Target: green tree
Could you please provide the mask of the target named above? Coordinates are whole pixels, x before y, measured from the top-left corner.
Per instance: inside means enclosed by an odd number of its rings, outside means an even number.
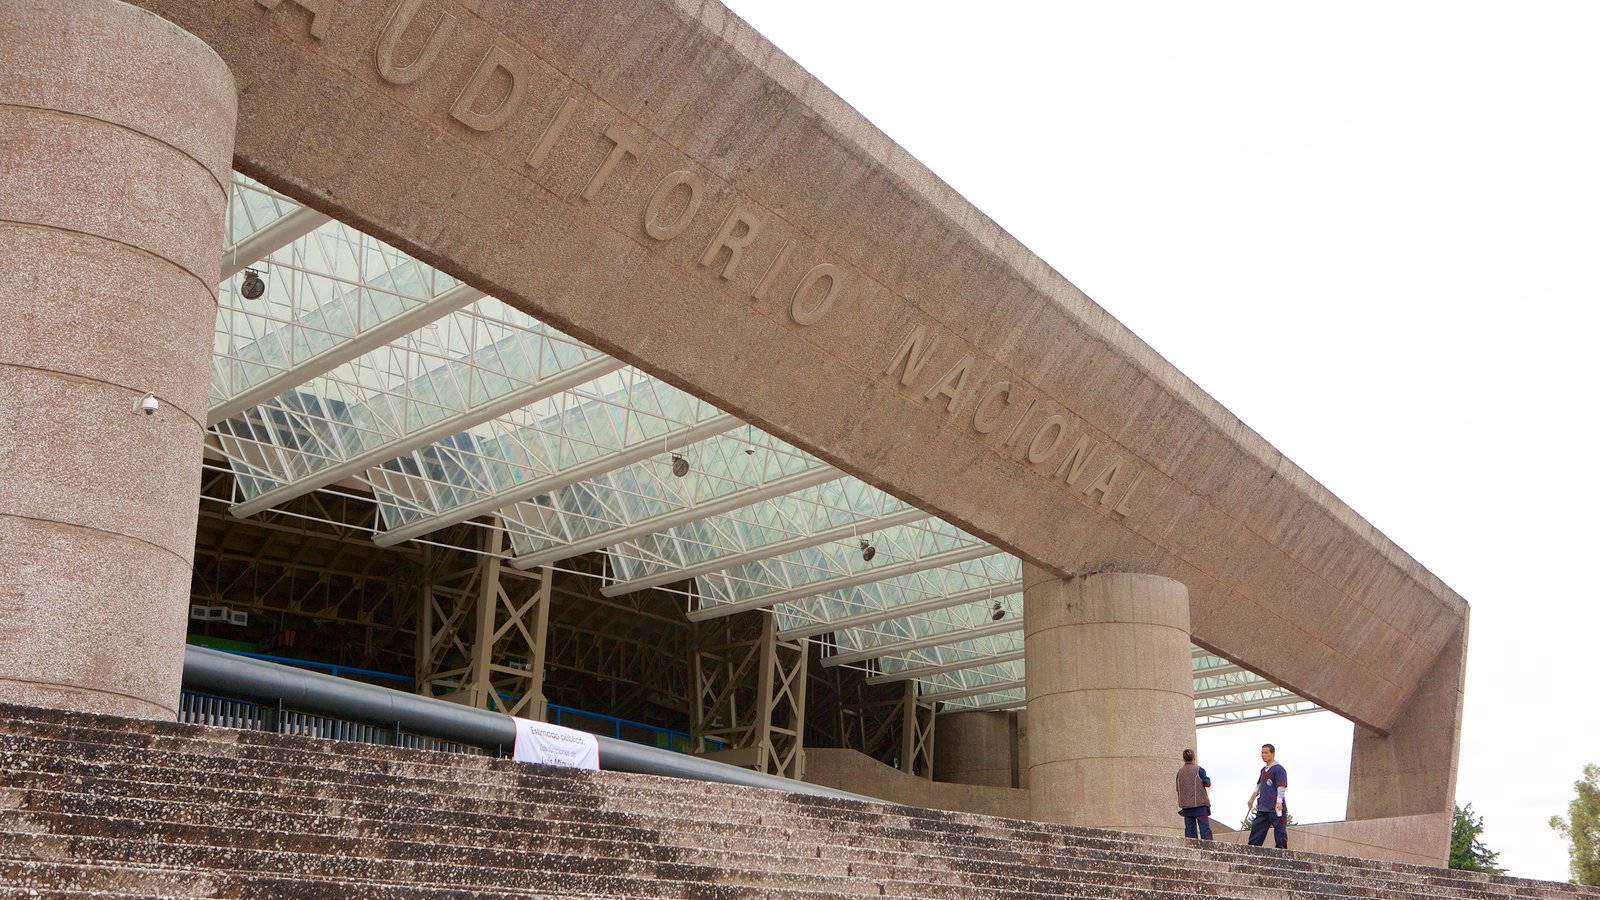
[[[1470,802],[1465,808],[1455,806],[1449,862],[1449,868],[1500,874],[1504,874],[1505,869],[1496,865],[1499,852],[1490,850],[1480,841],[1484,828],[1482,817],[1474,815]]]
[[[1578,796],[1570,802],[1568,819],[1552,816],[1549,825],[1569,841],[1570,870],[1573,884],[1600,885],[1600,765],[1590,763],[1583,768],[1584,777],[1574,784]]]

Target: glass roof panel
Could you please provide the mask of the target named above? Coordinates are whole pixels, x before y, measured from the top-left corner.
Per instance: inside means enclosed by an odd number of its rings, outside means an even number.
[[[240,293],[240,278],[229,278],[219,286],[219,308],[214,340],[212,405],[225,401],[456,287],[457,280],[339,222],[329,222],[271,254],[255,266],[262,272],[267,290],[254,300]],[[233,239],[241,241],[300,206],[238,175],[230,195],[226,228]]]
[[[780,629],[819,629],[835,654],[851,654],[885,675],[935,667],[969,666],[915,677],[923,694],[973,694],[944,702],[950,710],[1021,706],[1026,665],[1014,656],[1023,648],[1019,560],[855,478],[837,476],[821,460],[493,299],[440,305],[437,320],[378,347],[398,329],[372,329],[448,295],[467,300],[456,280],[344,225],[328,222],[266,257],[266,294],[248,301],[232,278],[221,287],[212,390],[214,404],[301,370],[302,384],[214,427],[244,498],[351,477],[371,488],[387,530],[496,510],[517,554],[550,553],[580,542],[607,547],[613,581],[644,579],[695,568],[695,602],[702,608],[770,601]],[[1315,706],[1221,659],[1196,650],[1196,711],[1201,724],[1307,711]],[[235,246],[299,208],[297,204],[239,175],[228,204],[227,241]],[[351,358],[321,373],[307,362],[343,345]],[[772,497],[771,485],[794,478],[795,489]]]

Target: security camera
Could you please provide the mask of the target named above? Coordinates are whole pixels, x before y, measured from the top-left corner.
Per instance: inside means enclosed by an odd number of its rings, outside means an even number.
[[[136,404],[135,408],[137,412],[147,416],[154,416],[160,408],[160,402],[152,392],[147,392]]]

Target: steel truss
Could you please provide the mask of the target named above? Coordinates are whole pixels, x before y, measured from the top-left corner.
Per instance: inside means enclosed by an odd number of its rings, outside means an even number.
[[[778,641],[772,616],[758,615],[697,625],[692,671],[695,683],[691,738],[696,752],[709,758],[760,771],[797,779],[803,778],[807,657],[806,641]]]
[[[474,707],[542,721],[545,715],[543,684],[552,574],[547,567],[531,577],[519,572],[508,586],[503,565],[503,531],[485,528],[481,533],[483,554],[463,566],[454,560],[427,567],[423,584],[417,654],[418,693]]]

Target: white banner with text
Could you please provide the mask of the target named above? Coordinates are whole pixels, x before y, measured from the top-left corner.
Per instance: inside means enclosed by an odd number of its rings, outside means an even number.
[[[513,716],[516,731],[514,757],[515,761],[599,770],[599,746],[595,736],[581,731]]]

